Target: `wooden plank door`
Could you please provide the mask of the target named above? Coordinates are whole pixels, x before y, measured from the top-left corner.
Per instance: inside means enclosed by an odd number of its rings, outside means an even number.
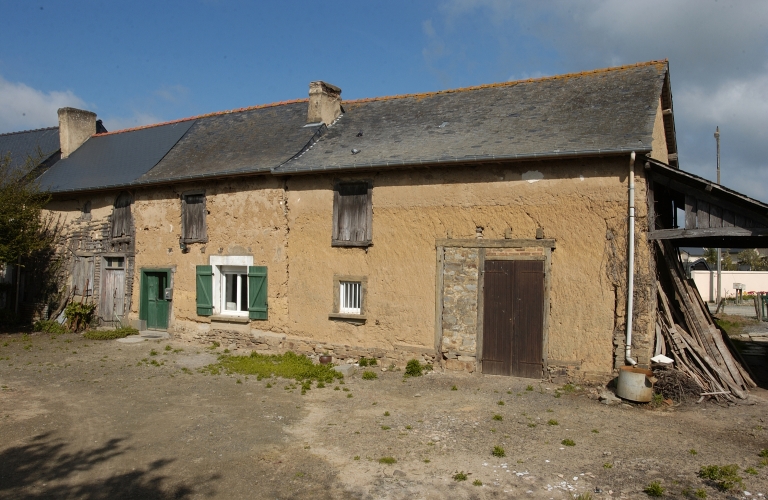
[[[514,261],[485,261],[484,274],[484,281],[483,342],[482,367],[483,373],[498,375],[511,375],[512,348],[513,296],[513,289]]]
[[[101,291],[101,299],[100,303],[101,315],[103,321],[108,322],[122,321],[124,314],[125,269],[104,269],[104,285]]]
[[[543,354],[543,316],[544,294],[544,261],[515,261],[514,290],[513,347],[512,366],[512,375],[527,378],[541,378],[543,374],[542,358]]]
[[[482,356],[483,372],[488,374],[509,375],[530,378],[542,378],[544,279],[544,263],[540,261],[497,261],[487,260],[484,267],[483,314],[483,351]]]

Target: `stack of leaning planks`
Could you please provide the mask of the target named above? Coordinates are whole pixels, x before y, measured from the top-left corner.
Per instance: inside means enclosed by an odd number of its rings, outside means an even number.
[[[658,310],[656,328],[656,352],[674,358],[676,368],[689,376],[704,389],[701,396],[711,396],[718,400],[733,401],[747,398],[748,389],[756,386],[743,364],[733,356],[726,343],[712,316],[692,280],[686,278],[676,252],[670,243],[657,240],[658,256]]]

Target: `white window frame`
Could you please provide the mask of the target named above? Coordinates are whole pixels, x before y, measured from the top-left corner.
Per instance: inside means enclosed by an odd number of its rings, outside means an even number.
[[[210,256],[210,262],[213,272],[212,294],[213,310],[213,315],[248,317],[247,303],[244,311],[228,311],[226,308],[226,296],[225,294],[226,274],[231,273],[236,270],[237,274],[246,274],[244,283],[247,287],[247,268],[253,266],[253,256]],[[238,298],[240,298],[241,288],[238,288]]]
[[[362,283],[359,281],[339,281],[339,314],[361,314],[362,304]]]

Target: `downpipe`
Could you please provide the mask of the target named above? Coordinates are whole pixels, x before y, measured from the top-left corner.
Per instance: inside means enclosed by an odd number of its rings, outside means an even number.
[[[626,339],[625,348],[625,362],[632,366],[636,365],[638,362],[631,357],[631,351],[633,316],[634,269],[635,237],[635,208],[634,204],[635,192],[634,172],[635,152],[633,151],[630,156],[629,176],[628,227],[628,271],[627,304]]]

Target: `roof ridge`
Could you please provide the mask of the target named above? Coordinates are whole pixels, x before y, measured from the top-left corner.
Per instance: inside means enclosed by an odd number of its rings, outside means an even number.
[[[543,81],[564,79],[595,74],[599,74],[639,67],[664,64],[668,64],[668,59],[654,60],[619,66],[556,75],[487,84],[428,92],[366,98],[344,101],[343,104],[354,104],[417,97],[429,97],[438,95],[477,90],[502,87],[513,86],[524,83],[534,83]]]
[[[49,130],[58,129],[58,126],[55,126],[51,127],[46,127],[35,129],[11,132],[4,133],[0,133],[0,136],[8,136],[18,134],[33,132],[44,131]]]
[[[279,106],[284,105],[308,102],[308,98],[289,100],[234,109],[208,113],[169,121],[151,124],[135,127],[113,131],[97,134],[93,134],[93,137],[98,137],[140,130],[173,124],[210,117],[236,113]]]

